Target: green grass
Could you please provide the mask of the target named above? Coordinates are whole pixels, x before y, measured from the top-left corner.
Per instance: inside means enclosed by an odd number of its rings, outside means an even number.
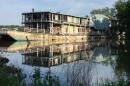
[[[31,84],[28,84],[25,79],[24,77],[23,79],[23,75],[20,69],[18,69],[13,66],[0,65],[0,86],[60,86],[59,80],[56,78],[52,76],[51,76],[49,72],[45,75],[44,79],[41,79],[40,74],[40,69],[35,69],[34,76],[33,74],[33,79]]]
[[[101,84],[101,86],[128,86],[128,81],[123,80],[115,81],[111,81],[107,80],[107,82],[106,80],[104,84]]]
[[[21,85],[22,77],[21,70],[14,67],[15,66],[9,67],[10,66],[1,65],[0,68],[0,86],[21,86],[20,83]]]

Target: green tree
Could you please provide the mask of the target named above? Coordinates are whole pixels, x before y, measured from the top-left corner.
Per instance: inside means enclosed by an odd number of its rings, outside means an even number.
[[[117,16],[116,14],[119,24],[119,26],[122,28],[119,30],[124,31],[126,32],[126,36],[129,40],[128,34],[130,31],[129,27],[130,29],[130,0],[120,0],[116,2],[115,7],[117,11]]]
[[[105,7],[106,8],[99,9],[95,9],[91,11],[91,15],[100,14],[102,14],[109,17],[110,18],[114,17],[116,14],[116,9],[115,8],[111,8]]]

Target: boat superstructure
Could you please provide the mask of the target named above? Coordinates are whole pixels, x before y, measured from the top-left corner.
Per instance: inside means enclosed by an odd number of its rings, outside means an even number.
[[[11,37],[16,40],[48,40],[46,41],[55,40],[67,40],[69,41],[82,40],[86,41],[87,37],[87,35],[89,32],[90,31],[89,26],[89,17],[79,17],[70,15],[62,14],[58,12],[54,13],[55,12],[34,12],[34,9],[32,12],[22,13],[22,24],[24,28],[20,30],[13,30],[11,31],[7,29],[6,31],[4,30],[0,32],[1,35],[7,35]]]

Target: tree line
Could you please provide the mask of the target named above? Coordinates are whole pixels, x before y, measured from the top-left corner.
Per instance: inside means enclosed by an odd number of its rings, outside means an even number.
[[[130,39],[128,35],[128,34],[130,31],[129,27],[130,29],[130,0],[118,0],[115,4],[113,8],[109,8],[107,7],[100,9],[95,9],[91,11],[91,15],[98,14],[102,14],[107,16],[111,19],[116,19],[117,24],[115,28],[115,25],[114,28],[113,28],[115,32],[118,31],[121,33],[124,32],[126,33],[126,38],[129,39]]]
[[[16,25],[0,25],[0,28],[22,28],[22,26]]]
[[[127,40],[128,39],[130,39],[128,35],[130,31],[129,27],[130,29],[130,0],[118,0],[120,1],[116,2],[115,7],[117,11],[116,17],[117,17],[119,24],[120,29],[121,31],[125,31],[126,33]]]

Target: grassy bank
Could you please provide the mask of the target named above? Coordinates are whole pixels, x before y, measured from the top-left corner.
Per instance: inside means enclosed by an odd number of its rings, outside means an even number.
[[[60,86],[60,84],[58,78],[51,76],[49,72],[48,72],[42,80],[40,73],[40,69],[35,69],[35,71],[32,77],[33,79],[32,78],[32,83],[29,84],[26,79],[26,75],[23,74],[21,69],[16,68],[13,66],[7,66],[6,63],[8,63],[9,60],[6,58],[0,57],[0,86]]]

